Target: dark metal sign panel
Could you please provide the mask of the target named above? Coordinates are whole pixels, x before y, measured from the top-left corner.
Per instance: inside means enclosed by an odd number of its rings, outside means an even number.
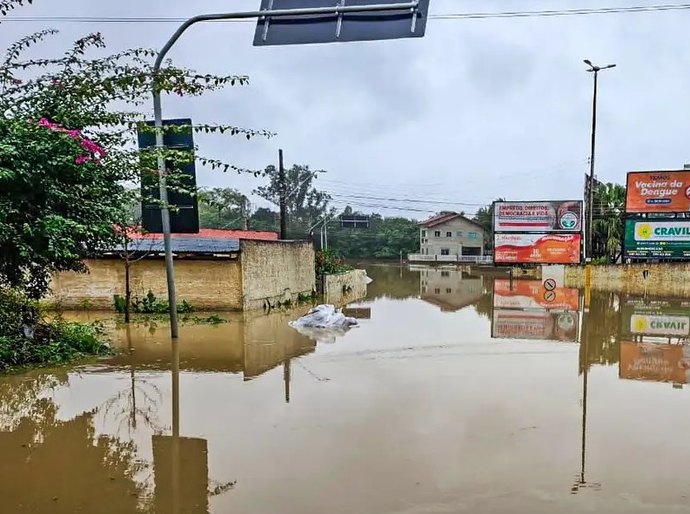
[[[286,45],[381,40],[422,37],[425,33],[430,0],[420,0],[418,7],[414,9],[334,14],[302,15],[279,17],[264,17],[258,19],[254,40],[254,46]],[[405,3],[405,0],[261,0],[260,10],[273,10],[315,8],[343,6],[347,7]]]
[[[196,190],[196,171],[193,151],[194,147],[192,124],[192,119],[173,119],[164,121],[164,127],[176,126],[186,128],[175,130],[167,130],[164,134],[164,145],[170,150],[183,150],[189,153],[188,162],[177,164],[176,181],[184,188],[192,191]],[[158,167],[154,155],[143,152],[141,156],[142,175],[141,180],[142,195],[144,199],[142,206],[142,225],[145,231],[151,233],[162,233],[161,209],[159,204],[160,196],[158,176],[153,170]],[[171,186],[168,190],[168,204],[175,207],[170,210],[171,233],[199,233],[199,224],[198,198],[194,195],[176,190]],[[138,130],[138,145],[141,150],[155,147],[155,132],[150,129],[155,124],[150,121],[145,123],[149,130]],[[172,164],[168,162],[168,169],[172,169]]]

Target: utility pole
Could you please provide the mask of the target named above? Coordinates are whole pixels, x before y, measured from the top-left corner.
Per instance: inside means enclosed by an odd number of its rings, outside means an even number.
[[[593,96],[592,119],[591,142],[590,167],[590,173],[588,179],[588,191],[587,206],[588,210],[587,229],[587,257],[591,260],[593,256],[593,231],[594,189],[595,156],[596,142],[597,109],[598,89],[598,73],[602,70],[614,68],[617,64],[611,64],[601,67],[593,65],[590,60],[583,60],[588,67],[587,71],[593,74]]]
[[[284,165],[283,156],[283,150],[279,148],[279,193],[280,197],[279,201],[280,205],[280,240],[287,240],[287,197],[286,199],[287,189]]]
[[[167,173],[164,155],[163,121],[160,82],[160,73],[165,57],[180,38],[190,27],[199,23],[228,20],[253,19],[263,19],[280,18],[303,17],[325,15],[334,15],[338,17],[337,30],[339,36],[342,23],[342,15],[358,13],[411,12],[411,31],[406,37],[413,35],[420,22],[418,23],[420,0],[411,0],[411,2],[384,4],[324,7],[313,7],[289,9],[266,9],[255,11],[217,13],[193,16],[182,23],[172,35],[157,54],[152,70],[152,90],[156,139],[156,147],[158,154],[157,162],[161,207],[161,217],[165,256],[167,289],[168,295],[171,336],[172,340],[178,338],[178,320],[176,308],[176,295],[167,188]],[[264,27],[264,35],[268,29],[267,23]],[[422,20],[424,28],[426,20]]]

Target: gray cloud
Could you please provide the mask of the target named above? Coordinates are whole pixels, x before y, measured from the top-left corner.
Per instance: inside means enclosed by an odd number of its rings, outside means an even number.
[[[690,110],[688,96],[690,55],[685,35],[690,12],[683,12],[556,18],[447,21],[431,19],[425,39],[415,40],[277,48],[252,48],[252,23],[217,23],[194,28],[182,38],[171,54],[178,64],[213,73],[249,74],[252,84],[193,99],[165,98],[166,116],[190,115],[199,122],[231,123],[276,131],[279,137],[269,141],[199,137],[203,153],[247,167],[260,168],[276,160],[277,148],[284,147],[288,163],[299,162],[330,171],[323,181],[333,192],[451,200],[459,203],[480,204],[499,196],[518,198],[576,197],[582,189],[589,148],[591,77],[583,71],[582,58],[620,64],[602,77],[597,171],[603,179],[623,182],[626,170],[680,167],[690,158],[685,128]],[[37,1],[36,5],[17,12],[23,15],[144,16],[189,16],[204,11],[256,9],[259,0],[209,0],[200,5],[176,0],[97,2],[90,0]],[[52,48],[64,45],[86,32],[97,29],[105,34],[113,50],[135,46],[160,47],[176,26],[172,24],[88,25],[58,24],[62,31]],[[527,2],[432,0],[433,13],[573,7],[568,1]],[[237,186],[248,192],[259,183],[256,179],[202,171],[201,184]],[[44,24],[3,23],[0,38],[2,45]],[[578,6],[601,6],[603,2],[579,1]],[[625,5],[624,0],[608,0],[605,5]]]

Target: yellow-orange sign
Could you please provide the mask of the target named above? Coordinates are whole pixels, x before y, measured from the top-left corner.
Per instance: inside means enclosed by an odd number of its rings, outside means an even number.
[[[626,211],[630,213],[667,212],[690,212],[690,171],[653,171],[651,172],[630,172],[627,176]]]
[[[511,281],[507,279],[494,279],[494,307],[518,309],[540,308],[577,311],[579,307],[579,291],[573,288],[557,287],[551,291],[547,291],[540,280],[515,280]]]
[[[676,345],[664,344],[621,342],[620,353],[619,376],[624,379],[647,380],[662,382],[687,383],[690,372],[690,346],[677,344]]]

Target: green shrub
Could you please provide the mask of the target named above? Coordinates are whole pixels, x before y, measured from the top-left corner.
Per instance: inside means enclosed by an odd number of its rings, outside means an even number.
[[[108,352],[108,345],[104,343],[105,338],[102,326],[95,324],[85,324],[61,320],[48,320],[43,317],[36,302],[32,301],[13,291],[2,289],[0,293],[0,371],[19,366],[50,363],[54,364],[89,355],[99,355]]]
[[[328,250],[324,250],[316,253],[315,259],[316,275],[320,276],[328,274],[337,274],[352,270],[351,266],[345,263],[345,261],[334,253]]]
[[[150,290],[144,298],[134,297],[131,303],[131,312],[139,314],[167,314],[169,310],[169,304],[167,300],[159,300]],[[121,314],[125,312],[126,306],[126,299],[119,295],[113,295],[113,306],[116,311]],[[193,306],[185,300],[177,304],[177,313],[190,313],[194,311]]]

